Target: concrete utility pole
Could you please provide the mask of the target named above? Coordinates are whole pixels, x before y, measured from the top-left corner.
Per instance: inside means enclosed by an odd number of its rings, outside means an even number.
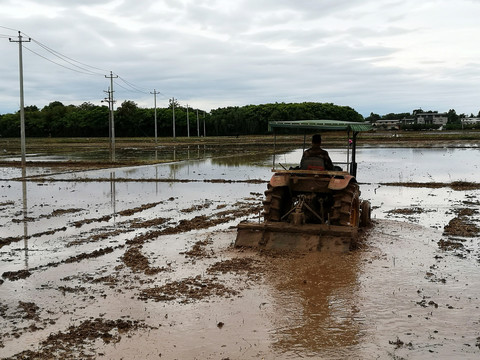
[[[24,103],[23,75],[23,69],[22,42],[31,42],[31,37],[27,40],[23,40],[23,38],[20,31],[18,31],[18,40],[12,40],[12,38],[8,38],[10,42],[18,42],[19,46],[19,67],[20,89],[20,128],[21,144],[21,148],[22,166],[25,166],[26,162],[26,151],[25,128]]]
[[[187,105],[187,137],[190,137],[190,133],[189,120],[189,114],[188,107],[189,107],[187,103],[186,107]]]
[[[173,118],[173,137],[175,140],[176,135],[175,134],[175,100],[173,96],[172,98],[172,102]]]
[[[204,132],[204,137],[206,137],[206,133],[205,118],[205,113],[204,111],[203,122],[203,126],[204,130],[203,128]]]
[[[198,109],[196,110],[197,124],[197,137],[200,137],[199,121]]]
[[[113,76],[113,72],[111,70],[110,72],[110,76],[105,75],[105,78],[110,78],[110,90],[109,95],[110,93],[109,99],[110,115],[111,137],[111,159],[114,163],[115,161],[115,146],[114,115],[114,99],[113,80],[114,78],[118,78],[118,75]]]
[[[160,93],[158,92],[156,92],[155,88],[153,93],[151,92],[149,93],[154,95],[154,112],[155,130],[155,144],[159,143],[158,142],[157,139],[157,114],[156,95]]]

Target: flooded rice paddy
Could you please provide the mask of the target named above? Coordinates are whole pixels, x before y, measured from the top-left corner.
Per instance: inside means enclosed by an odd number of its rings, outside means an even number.
[[[480,354],[480,202],[478,181],[480,150],[476,147],[448,148],[360,148],[357,154],[358,177],[363,198],[372,202],[374,226],[364,234],[360,248],[347,254],[273,254],[232,248],[236,224],[242,220],[260,218],[263,195],[273,162],[271,151],[250,147],[243,155],[198,148],[162,149],[163,160],[177,160],[162,164],[91,170],[38,166],[0,168],[0,357],[7,359],[159,359],[293,359],[304,358],[341,359],[476,359]],[[298,164],[303,150],[294,148],[275,155],[275,160],[287,168]],[[330,149],[332,160],[343,163],[346,151]],[[59,159],[37,154],[34,160],[50,161]],[[120,156],[135,158],[134,148]],[[156,155],[139,153],[142,158]]]

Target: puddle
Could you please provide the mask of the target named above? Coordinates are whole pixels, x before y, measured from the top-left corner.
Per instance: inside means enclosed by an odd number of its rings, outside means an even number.
[[[372,201],[375,225],[359,250],[333,258],[324,253],[276,256],[232,249],[236,231],[229,229],[243,219],[258,219],[272,163],[272,155],[249,146],[249,152],[238,156],[218,156],[222,150],[205,151],[205,155],[182,153],[194,158],[171,163],[100,170],[61,172],[47,167],[29,168],[27,176],[41,176],[24,181],[10,180],[21,176],[21,169],[1,168],[0,195],[0,326],[4,329],[0,339],[0,351],[5,358],[119,358],[245,359],[346,358],[476,358],[480,353],[480,333],[476,316],[480,294],[480,254],[478,234],[444,229],[449,224],[464,229],[480,227],[479,189],[454,190],[446,185],[454,181],[476,182],[480,157],[478,148],[452,149],[360,148],[358,154],[362,198]],[[275,155],[285,167],[296,165],[301,155],[301,149]],[[427,182],[446,183],[436,188],[385,185],[389,183]],[[334,161],[343,161],[344,154],[340,149],[329,151]],[[81,335],[95,328],[93,340]]]

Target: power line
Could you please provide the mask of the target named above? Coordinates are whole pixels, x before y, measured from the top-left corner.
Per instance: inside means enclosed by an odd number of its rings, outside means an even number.
[[[135,85],[130,82],[129,82],[123,78],[119,76],[118,77],[118,78],[131,88],[137,92],[143,93],[146,94],[150,93],[147,91],[149,90],[141,90],[143,89]]]
[[[42,58],[54,64],[69,70],[79,73],[89,75],[97,75],[99,74],[89,71],[89,72],[77,70],[66,66],[52,60],[38,53],[27,47],[24,47],[25,49]]]
[[[36,40],[29,37],[29,41],[34,43],[46,52],[59,59],[56,61],[24,45],[20,41],[20,46],[21,46],[35,55],[45,60],[63,68],[78,73],[88,75],[104,75],[106,70],[78,61],[59,52]],[[117,81],[117,86],[118,86],[127,91],[145,94],[149,94],[149,90],[136,85],[117,75],[113,76],[113,72],[110,72],[110,78],[115,77],[122,81],[127,87],[122,86]],[[167,99],[166,95],[159,91],[154,91],[158,94]],[[0,34],[0,38],[10,38],[10,36],[4,34]],[[16,30],[7,27],[1,26],[0,27],[1,28],[14,31]],[[19,40],[22,34],[26,36],[28,35],[19,31],[18,32]],[[67,65],[60,63],[64,61]]]
[[[9,30],[16,32],[20,32],[18,30],[11,28],[3,26],[0,26],[0,28],[6,29]]]
[[[100,73],[96,73],[98,75],[103,75],[103,74],[106,70],[95,67],[78,61],[62,54],[37,41],[33,39],[31,40],[48,52],[62,60],[76,67],[89,72],[95,73],[92,70],[85,69],[84,67],[86,67],[100,71],[102,72]],[[81,64],[82,66],[77,65],[74,63]]]

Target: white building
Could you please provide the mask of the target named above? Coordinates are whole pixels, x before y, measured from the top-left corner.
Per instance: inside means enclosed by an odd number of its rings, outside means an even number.
[[[465,124],[480,124],[480,118],[470,117],[466,118],[461,119],[462,123]]]
[[[431,113],[419,113],[415,114],[417,120],[417,124],[427,124],[442,125],[446,125],[448,121],[448,117],[447,113],[442,113],[435,112]]]
[[[373,123],[372,124],[375,128],[389,130],[398,130],[400,121],[398,120],[388,120],[380,119]]]

